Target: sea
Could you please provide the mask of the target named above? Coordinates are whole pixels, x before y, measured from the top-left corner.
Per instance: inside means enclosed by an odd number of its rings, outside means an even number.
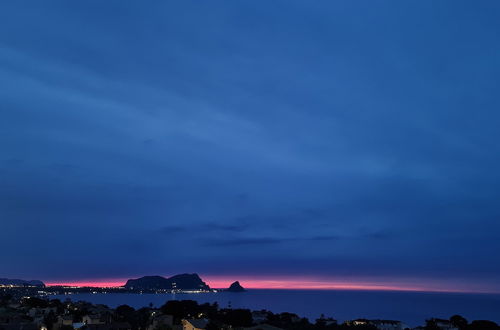
[[[457,314],[461,315],[470,321],[475,320],[490,320],[500,324],[500,294],[439,293],[429,292],[324,290],[273,290],[251,289],[246,292],[240,293],[223,292],[207,293],[157,294],[115,293],[108,294],[96,293],[57,295],[52,297],[63,300],[70,299],[74,301],[86,301],[96,304],[104,304],[113,308],[124,304],[137,308],[146,307],[151,304],[155,307],[160,307],[168,300],[194,300],[200,303],[211,302],[217,302],[221,308],[245,308],[253,310],[260,310],[265,309],[276,313],[283,312],[291,312],[307,318],[312,322],[322,314],[328,317],[332,317],[341,322],[347,320],[359,318],[400,320],[409,326],[423,325],[426,319],[434,317],[447,319],[451,316]]]

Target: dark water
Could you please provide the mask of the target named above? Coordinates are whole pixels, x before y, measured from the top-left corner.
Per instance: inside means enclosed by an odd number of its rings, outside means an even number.
[[[411,326],[423,324],[425,319],[431,317],[448,318],[455,314],[460,314],[469,320],[480,319],[487,319],[500,323],[500,295],[480,294],[404,292],[300,290],[250,290],[244,293],[231,293],[227,292],[192,294],[76,294],[56,297],[62,300],[69,298],[74,301],[82,300],[114,307],[124,304],[137,308],[148,306],[150,302],[157,308],[169,300],[183,300],[188,299],[195,300],[201,303],[208,302],[218,302],[220,307],[247,308],[254,310],[266,309],[276,312],[292,312],[308,318],[313,322],[321,313],[335,318],[340,321],[357,318],[379,318],[400,320]]]

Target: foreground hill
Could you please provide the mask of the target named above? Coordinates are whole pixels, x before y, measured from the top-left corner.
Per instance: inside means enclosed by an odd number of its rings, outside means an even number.
[[[170,290],[174,289],[185,290],[210,290],[210,287],[196,274],[180,274],[167,278],[160,276],[146,276],[136,279],[129,279],[126,283],[124,287],[128,289],[141,290]]]
[[[0,278],[0,285],[5,285],[24,286],[25,286],[45,287],[45,285],[42,281],[36,280],[29,280],[14,279]]]

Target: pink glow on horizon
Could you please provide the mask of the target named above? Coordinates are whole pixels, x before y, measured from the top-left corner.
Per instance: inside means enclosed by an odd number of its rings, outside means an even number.
[[[322,278],[302,277],[261,277],[233,276],[229,277],[209,276],[205,276],[204,279],[212,288],[227,288],[234,280],[239,280],[242,286],[249,289],[290,289],[337,290],[369,290],[392,291],[418,291],[441,292],[459,292],[492,293],[492,290],[484,286],[467,285],[463,283],[454,283],[450,281],[445,282],[441,281],[410,279],[405,280],[395,279],[379,279],[375,280],[357,279]]]
[[[126,280],[95,280],[93,281],[91,280],[73,281],[56,281],[44,283],[48,286],[57,286],[80,287],[99,287],[103,288],[112,287],[119,287],[125,284]]]
[[[498,290],[491,290],[484,286],[479,287],[462,283],[455,283],[435,281],[384,279],[386,280],[350,280],[342,279],[302,277],[264,276],[255,277],[243,276],[205,276],[201,275],[202,279],[212,288],[226,288],[237,279],[245,288],[252,289],[298,289],[333,290],[370,290],[393,291],[422,291],[445,292],[460,292],[493,293],[498,292]],[[98,279],[96,280],[64,281],[48,281],[46,285],[51,286],[60,285],[64,286],[111,287],[117,287],[125,285],[126,279]]]

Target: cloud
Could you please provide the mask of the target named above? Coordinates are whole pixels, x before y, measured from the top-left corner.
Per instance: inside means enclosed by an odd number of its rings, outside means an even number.
[[[230,238],[221,237],[206,240],[204,244],[206,246],[216,247],[239,246],[249,246],[254,245],[259,247],[268,245],[269,244],[286,244],[290,246],[296,243],[316,243],[321,242],[330,243],[334,243],[342,241],[348,241],[352,240],[357,241],[362,241],[367,238],[386,240],[392,237],[389,233],[381,232],[376,232],[376,233],[349,235],[328,235],[302,236],[298,235],[293,237],[271,238],[272,237],[250,237],[234,235]]]
[[[224,239],[209,241],[206,244],[206,246],[220,246],[224,247],[239,246],[249,246],[256,245],[260,247],[270,244],[278,244],[288,240],[283,239],[269,238],[242,238],[240,239]]]
[[[226,224],[214,222],[208,222],[202,223],[192,222],[186,225],[175,225],[162,227],[160,231],[165,234],[193,232],[197,233],[216,232],[242,232],[249,227],[245,224]]]
[[[15,4],[2,4],[3,12],[24,14],[22,27],[13,13],[0,19],[0,96],[2,100],[0,179],[0,240],[10,247],[22,240],[38,242],[40,237],[48,237],[39,250],[29,244],[20,248],[16,259],[8,249],[0,249],[0,257],[7,262],[14,278],[23,273],[34,279],[41,268],[46,276],[55,276],[77,257],[73,277],[85,272],[116,276],[140,269],[157,273],[166,265],[210,273],[224,269],[205,260],[216,260],[222,264],[246,258],[248,265],[237,264],[237,270],[248,272],[261,268],[273,273],[362,274],[439,277],[461,277],[466,280],[498,276],[499,268],[490,261],[498,247],[499,152],[497,144],[498,99],[492,87],[499,85],[499,62],[494,41],[496,16],[477,7],[429,8],[424,4],[379,7],[361,12],[350,4],[285,4],[254,7],[240,3],[220,5],[164,4],[151,5],[109,4],[96,8],[90,2],[67,5],[34,4],[29,12]],[[129,259],[119,253],[128,250]]]

